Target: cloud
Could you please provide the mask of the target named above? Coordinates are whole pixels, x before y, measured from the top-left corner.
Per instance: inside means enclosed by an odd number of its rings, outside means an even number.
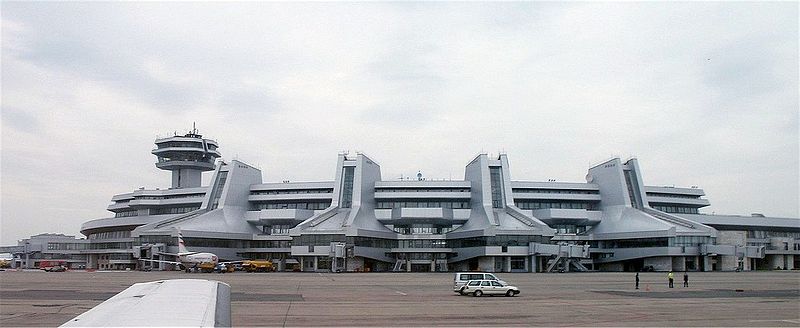
[[[2,5],[2,244],[57,226],[72,234],[88,219],[110,215],[105,208],[111,196],[141,187],[166,187],[170,173],[155,169],[151,152],[154,136],[183,132],[196,122],[204,135],[218,140],[225,158],[236,157],[262,167],[265,181],[333,179],[336,152],[346,149],[364,151],[381,164],[385,180],[422,171],[429,178],[463,178],[464,165],[478,152],[509,152],[513,179],[582,181],[588,167],[610,156],[638,155],[647,185],[703,186],[712,202],[709,212],[798,216],[798,32],[797,3],[236,3],[10,3]]]

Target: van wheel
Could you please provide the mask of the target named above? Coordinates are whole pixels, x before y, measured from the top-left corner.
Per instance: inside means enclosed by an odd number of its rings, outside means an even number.
[[[482,291],[478,290],[474,292],[473,295],[475,297],[480,297],[482,295]]]
[[[507,297],[513,297],[514,295],[513,291],[512,290],[508,290],[506,294]]]

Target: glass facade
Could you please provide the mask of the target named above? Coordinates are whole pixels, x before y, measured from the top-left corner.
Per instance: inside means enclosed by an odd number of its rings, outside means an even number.
[[[112,231],[104,232],[89,234],[86,239],[109,239],[126,238],[130,238],[131,236],[131,231],[130,231],[124,230],[126,231]]]
[[[697,208],[684,206],[661,205],[651,205],[652,208],[660,211],[668,213],[691,214],[697,214],[699,213]]]
[[[592,247],[605,248],[629,248],[652,247],[668,247],[670,243],[669,238],[642,238],[638,239],[628,239],[612,240],[596,241],[592,242]]]
[[[518,193],[534,193],[557,194],[599,194],[599,190],[583,190],[561,189],[549,189],[527,188],[514,188],[511,192]]]
[[[503,186],[502,181],[503,181],[502,172],[500,167],[490,167],[490,182],[491,186],[492,208],[503,208],[503,199],[502,190]]]
[[[464,209],[470,209],[470,202],[467,200],[460,201],[440,200],[405,200],[403,201],[380,201],[376,203],[376,209],[406,208],[441,208]]]
[[[354,167],[348,166],[349,167],[344,167],[341,198],[340,207],[343,208],[351,208],[352,206],[353,193],[354,189],[353,187],[354,183]]]
[[[597,202],[581,201],[551,201],[519,200],[515,200],[515,204],[518,208],[526,210],[545,209],[551,208],[556,209],[576,209],[597,210],[598,208]]]
[[[261,202],[253,204],[253,210],[270,209],[297,209],[320,210],[325,209],[331,206],[331,201],[318,201],[314,202],[310,201],[293,201],[289,202],[283,201],[285,202],[268,202],[270,203]]]
[[[266,190],[252,191],[250,195],[273,195],[294,194],[309,194],[328,193],[332,193],[334,189],[328,188],[322,188],[318,189],[288,189]]]
[[[392,226],[392,230],[396,232],[404,235],[421,234],[444,234],[449,232],[460,227],[460,225],[450,226],[446,226],[430,224],[415,224],[411,225],[396,225]]]
[[[175,214],[181,214],[190,212],[196,210],[200,209],[200,206],[189,206],[187,207],[177,207],[157,208],[153,208],[149,210],[149,214],[152,215]]]
[[[427,188],[376,188],[374,192],[470,192],[470,188],[454,187],[431,187]]]

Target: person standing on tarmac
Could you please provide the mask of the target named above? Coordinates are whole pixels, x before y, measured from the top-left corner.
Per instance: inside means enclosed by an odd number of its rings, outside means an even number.
[[[640,279],[639,276],[639,272],[637,272],[635,276],[635,289],[639,289],[639,283]]]
[[[684,282],[683,286],[685,287],[688,287],[688,274],[685,270],[683,277],[683,282]]]
[[[671,271],[669,271],[668,276],[669,288],[673,288],[674,286],[673,281],[674,283],[674,273]]]

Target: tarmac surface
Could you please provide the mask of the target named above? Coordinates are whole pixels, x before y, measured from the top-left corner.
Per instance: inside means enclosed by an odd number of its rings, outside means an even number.
[[[232,322],[234,326],[630,326],[757,326],[800,327],[800,272],[689,272],[689,288],[682,287],[682,274],[676,273],[675,288],[667,288],[666,272],[640,273],[640,290],[634,289],[634,273],[564,273],[560,274],[498,273],[500,278],[521,289],[522,293],[515,297],[482,297],[460,296],[452,291],[453,273],[266,273],[188,274],[180,272],[88,272],[78,271],[55,273],[28,271],[0,271],[0,326],[58,326],[137,282],[186,278],[220,280],[232,286]]]

